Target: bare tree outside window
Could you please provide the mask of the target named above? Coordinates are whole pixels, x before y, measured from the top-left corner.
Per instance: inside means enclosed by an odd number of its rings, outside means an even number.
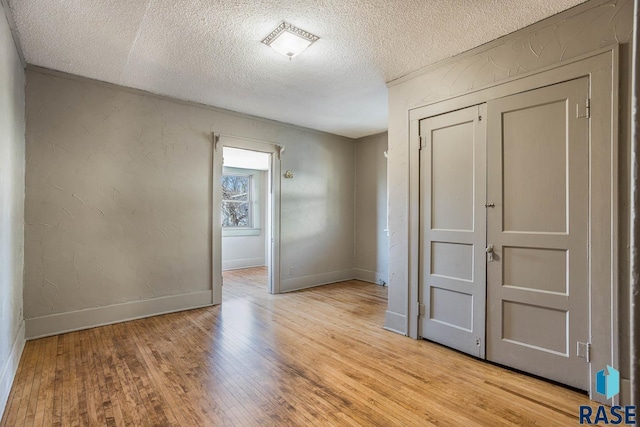
[[[222,175],[222,227],[251,227],[251,176],[245,175]]]

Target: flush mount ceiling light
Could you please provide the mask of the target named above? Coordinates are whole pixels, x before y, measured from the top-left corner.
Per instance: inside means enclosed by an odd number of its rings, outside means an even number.
[[[278,52],[290,58],[290,59],[299,54],[313,43],[319,39],[319,37],[285,22],[283,22],[268,35],[262,42],[263,43],[271,47]]]

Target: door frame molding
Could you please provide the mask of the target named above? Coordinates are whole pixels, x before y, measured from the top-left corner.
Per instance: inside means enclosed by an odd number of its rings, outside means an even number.
[[[281,182],[281,157],[284,147],[274,143],[246,138],[227,134],[213,133],[213,145],[211,162],[212,166],[211,183],[211,251],[212,303],[216,305],[222,303],[222,238],[221,215],[220,209],[214,209],[214,206],[221,206],[222,198],[222,186],[214,184],[221,182],[223,165],[223,147],[229,147],[271,154],[271,165],[267,185],[271,186],[271,206],[267,208],[268,223],[273,241],[270,248],[271,257],[267,254],[270,276],[269,293],[276,294],[280,293],[281,276],[280,278],[281,226],[280,206],[281,202],[280,192]]]
[[[618,311],[618,189],[618,113],[619,47],[615,44],[594,52],[453,97],[409,110],[409,212],[408,229],[409,240],[407,318],[407,330],[410,337],[417,339],[419,322],[419,240],[420,232],[419,191],[420,175],[419,170],[420,120],[448,112],[484,103],[491,100],[586,76],[589,80],[591,105],[589,164],[590,193],[589,202],[589,276],[590,284],[589,329],[592,345],[590,372],[590,399],[610,404],[595,393],[594,373],[608,365],[619,368]],[[612,403],[617,404],[619,396]]]

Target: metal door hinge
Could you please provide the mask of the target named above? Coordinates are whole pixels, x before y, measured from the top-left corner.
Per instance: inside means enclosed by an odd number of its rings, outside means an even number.
[[[418,302],[417,305],[417,310],[418,316],[421,316],[425,314],[425,305]]]
[[[584,358],[588,363],[591,362],[591,352],[592,344],[590,343],[577,342],[577,357]]]
[[[576,118],[590,118],[590,99],[587,98],[587,99],[579,101],[576,106]]]
[[[422,136],[419,137],[420,141],[419,140],[420,144],[420,149],[425,148],[426,146],[426,138]]]

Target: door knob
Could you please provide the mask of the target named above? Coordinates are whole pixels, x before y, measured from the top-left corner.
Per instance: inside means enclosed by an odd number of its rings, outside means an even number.
[[[493,260],[494,246],[491,244],[489,244],[486,248],[485,250],[488,255],[488,262],[492,262]]]

